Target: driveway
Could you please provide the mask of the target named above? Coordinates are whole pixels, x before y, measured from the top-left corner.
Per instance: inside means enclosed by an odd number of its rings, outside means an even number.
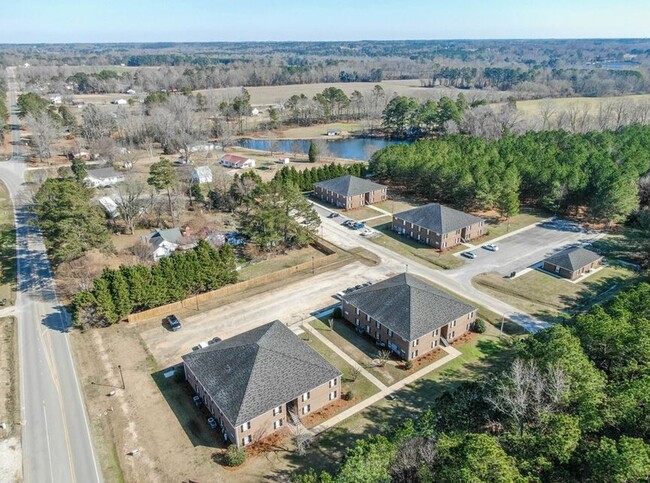
[[[279,320],[289,325],[297,324],[308,318],[314,310],[339,302],[333,297],[337,292],[365,282],[382,280],[389,275],[385,266],[369,267],[358,262],[354,262],[340,269],[326,272],[271,290],[263,292],[217,308],[184,318],[182,330],[171,332],[161,325],[144,331],[141,335],[148,348],[159,363],[166,367],[180,362],[182,355],[191,352],[193,346],[217,336],[224,339],[275,320]]]

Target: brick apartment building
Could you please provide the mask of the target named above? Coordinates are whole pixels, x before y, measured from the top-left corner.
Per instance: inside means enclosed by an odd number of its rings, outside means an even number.
[[[400,234],[407,236],[425,244],[441,250],[449,249],[457,245],[479,237],[485,235],[485,220],[481,218],[435,203],[419,207],[393,215],[392,229]]]
[[[378,283],[355,291],[343,296],[342,305],[342,314],[345,319],[356,327],[357,331],[373,338],[378,346],[387,348],[405,360],[415,359],[464,334],[471,329],[477,315],[477,308],[470,305],[438,289],[414,275],[403,273]]]
[[[378,203],[387,199],[387,187],[377,183],[350,175],[343,176],[314,184],[314,192],[317,197],[335,206],[348,210],[362,207],[363,206]]]
[[[244,446],[259,440],[291,423],[290,411],[299,418],[323,407],[341,397],[341,372],[332,365],[282,323],[275,321],[183,356],[183,361],[186,379],[214,417],[225,439],[239,446]]]

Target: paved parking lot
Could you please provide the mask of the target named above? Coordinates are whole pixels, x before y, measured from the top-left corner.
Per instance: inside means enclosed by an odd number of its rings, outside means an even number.
[[[463,251],[470,251],[476,254],[478,258],[472,259],[464,258],[465,264],[461,267],[445,272],[450,276],[457,279],[464,279],[468,280],[479,273],[496,272],[505,275],[528,268],[554,253],[575,244],[588,243],[603,236],[602,234],[589,232],[572,223],[560,221],[538,224],[493,242],[498,246],[499,250],[494,253],[481,247],[482,243],[473,249]],[[463,256],[461,251],[457,256]]]

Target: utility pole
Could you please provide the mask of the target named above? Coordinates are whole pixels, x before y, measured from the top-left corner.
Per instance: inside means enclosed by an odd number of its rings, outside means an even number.
[[[315,267],[314,256],[311,257],[312,261],[312,274],[316,273],[315,272]]]

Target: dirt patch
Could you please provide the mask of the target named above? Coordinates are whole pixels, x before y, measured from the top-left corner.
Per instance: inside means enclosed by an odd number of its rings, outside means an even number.
[[[22,452],[19,438],[15,437],[0,441],[0,481],[4,483],[12,483],[22,481]]]

